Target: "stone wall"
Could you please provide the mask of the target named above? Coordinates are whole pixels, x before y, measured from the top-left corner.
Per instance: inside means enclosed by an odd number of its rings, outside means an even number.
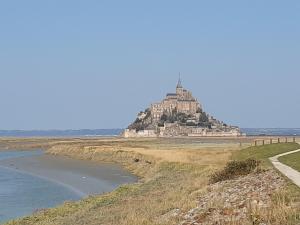
[[[223,130],[211,129],[186,126],[182,126],[177,123],[165,123],[165,126],[163,127],[158,128],[158,131],[154,130],[141,130],[139,131],[127,129],[123,132],[123,136],[126,138],[149,137],[185,137],[183,136],[190,137],[237,137],[242,136],[242,134],[239,129],[235,128],[230,128],[230,127]]]
[[[126,138],[130,138],[145,137],[156,137],[158,136],[155,131],[156,130],[141,130],[139,131],[127,129],[123,132],[122,136]]]

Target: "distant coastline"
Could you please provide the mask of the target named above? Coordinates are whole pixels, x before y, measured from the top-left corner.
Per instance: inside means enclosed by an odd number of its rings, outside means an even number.
[[[241,128],[242,133],[246,133],[247,136],[300,136],[300,128]]]
[[[77,130],[0,130],[0,137],[87,137],[104,136],[102,137],[109,136],[119,136],[123,129],[79,129]]]
[[[108,137],[119,136],[124,129],[117,128],[115,129],[89,129],[67,130],[0,130],[0,137],[21,137],[19,138],[26,137]],[[300,136],[300,128],[241,128],[241,131],[248,136]]]

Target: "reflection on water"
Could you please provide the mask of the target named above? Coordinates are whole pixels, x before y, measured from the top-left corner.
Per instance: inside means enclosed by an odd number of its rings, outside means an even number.
[[[78,200],[79,196],[69,190],[54,183],[46,181],[46,180],[23,173],[18,172],[13,170],[0,167],[0,223],[10,219],[27,215],[39,209],[52,207],[61,203],[67,200]],[[42,151],[5,151],[0,153],[0,160],[4,160],[12,158],[33,156],[38,155],[43,155]]]
[[[62,157],[57,157],[44,155],[42,151],[0,151],[0,223],[11,219],[29,215],[40,209],[53,207],[67,201],[74,200],[78,200],[83,196],[82,193],[86,193],[86,195],[100,193],[110,191],[121,185],[121,184],[135,182],[136,178],[117,165],[113,164],[97,164],[92,162],[69,159]],[[24,174],[23,170],[27,171]]]
[[[21,173],[11,170],[0,167],[0,223],[7,220],[14,218],[19,217],[30,214],[35,211],[42,208],[47,208],[52,207],[61,203],[67,200],[78,200],[80,197],[68,189],[51,182],[26,174]]]

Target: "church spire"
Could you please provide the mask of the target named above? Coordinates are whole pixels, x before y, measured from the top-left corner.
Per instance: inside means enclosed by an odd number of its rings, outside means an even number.
[[[182,88],[181,74],[179,72],[179,77],[178,81],[177,88]]]

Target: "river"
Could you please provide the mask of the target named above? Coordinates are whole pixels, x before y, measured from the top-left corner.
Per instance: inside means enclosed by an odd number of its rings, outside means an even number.
[[[111,191],[123,184],[136,182],[137,178],[116,164],[96,163],[90,161],[76,160],[64,157],[47,155],[41,150],[27,151],[13,151],[0,151],[0,224],[8,220],[29,215],[38,210],[56,206],[66,201],[72,201],[87,197],[87,196]]]

